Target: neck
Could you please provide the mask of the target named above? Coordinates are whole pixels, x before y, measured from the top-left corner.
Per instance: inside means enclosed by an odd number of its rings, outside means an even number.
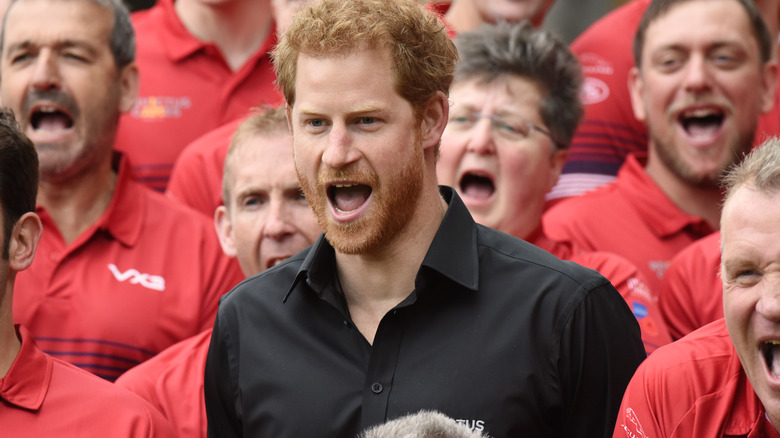
[[[69,244],[96,222],[108,207],[113,196],[117,176],[112,170],[108,161],[104,166],[79,175],[66,181],[57,181],[42,179],[39,185],[39,191],[37,201],[40,206],[44,207],[56,225],[66,244]]]
[[[448,207],[439,194],[434,180],[434,187],[428,185],[418,204],[418,208],[410,222],[389,244],[380,249],[369,254],[349,255],[336,253],[338,275],[352,320],[371,344],[379,323],[384,315],[413,292],[416,275]]]
[[[236,0],[222,4],[210,4],[201,0],[176,0],[174,4],[175,11],[187,30],[199,40],[211,43],[218,47],[230,68],[235,71],[241,68],[261,47],[272,31],[273,23],[270,2],[266,0]]]
[[[648,162],[645,169],[648,174],[661,189],[679,209],[690,215],[702,218],[714,229],[719,229],[720,214],[723,197],[722,191],[717,188],[703,188],[692,185],[681,179],[669,170],[651,150],[648,157]]]
[[[452,2],[445,15],[446,22],[458,33],[475,30],[480,26],[483,22],[478,11],[471,0],[457,0]]]
[[[17,356],[21,346],[21,344],[15,332],[11,310],[12,304],[13,279],[9,279],[0,298],[0,379],[6,375]],[[9,275],[14,275],[10,272]]]

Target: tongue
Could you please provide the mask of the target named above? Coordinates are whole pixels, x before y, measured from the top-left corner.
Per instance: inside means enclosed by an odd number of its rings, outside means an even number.
[[[493,185],[486,180],[476,180],[476,179],[464,184],[463,189],[462,189],[465,196],[472,197],[470,198],[486,199],[491,196],[494,190]]]
[[[54,113],[40,116],[38,121],[37,130],[54,131],[63,130],[68,129],[69,123],[70,122],[69,118],[62,114]]]
[[[720,126],[716,123],[700,120],[688,122],[687,131],[689,135],[696,138],[709,137],[714,136]]]
[[[349,187],[335,188],[333,197],[335,205],[338,209],[344,212],[352,211],[358,208],[366,202],[371,191],[370,187],[363,185]]]

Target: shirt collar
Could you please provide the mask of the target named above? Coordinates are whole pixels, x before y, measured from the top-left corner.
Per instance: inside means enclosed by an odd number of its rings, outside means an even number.
[[[477,225],[453,188],[446,186],[440,186],[440,194],[448,204],[448,209],[422,263],[415,282],[418,290],[424,278],[424,271],[431,270],[470,290],[477,291],[479,276],[477,237]],[[304,277],[308,279],[307,284],[319,294],[331,283],[335,266],[335,251],[322,234],[314,244],[305,258],[284,298],[285,302]]]
[[[48,391],[52,377],[53,363],[52,359],[37,348],[32,335],[25,329],[16,324],[16,331],[21,343],[21,348],[6,376],[0,379],[0,398],[20,408],[33,411],[37,411],[42,405]]]
[[[143,191],[150,190],[134,180],[132,176],[131,164],[120,153],[115,152],[112,166],[117,173],[116,184],[111,200],[107,208],[93,225],[74,240],[69,246],[73,248],[79,247],[87,242],[99,231],[104,231],[108,233],[115,239],[125,246],[130,247],[134,246],[139,239],[144,225],[147,207],[145,200],[150,194]],[[49,217],[47,210],[39,205],[35,210],[42,216]],[[154,193],[150,195],[158,195]]]
[[[179,17],[174,7],[174,0],[157,0],[156,5],[152,8],[160,8],[149,12],[162,14],[162,21],[163,25],[158,27],[159,36],[161,45],[173,61],[179,61],[195,53],[208,47],[213,47],[214,52],[220,52],[214,44],[202,41],[192,35],[186,28]],[[266,53],[276,45],[276,29],[274,24],[267,38],[261,47],[247,63],[253,65],[256,63],[259,58],[267,56]]]
[[[150,190],[136,182],[132,177],[131,165],[127,159],[115,154],[116,167],[118,167],[116,187],[110,203],[107,209],[98,221],[98,227],[106,230],[116,239],[125,246],[130,247],[134,246],[140,238],[145,220],[147,206],[145,200],[150,194],[143,193],[144,190]]]
[[[196,38],[189,33],[177,14],[174,7],[174,0],[158,0],[154,9],[148,13],[158,13],[162,15],[162,25],[158,27],[160,43],[171,59],[178,61],[194,53],[203,48],[206,44]]]
[[[634,155],[628,155],[624,164],[620,169],[618,174],[619,188],[657,236],[666,237],[677,234],[688,228],[702,235],[710,234],[713,230],[702,218],[690,215],[680,210],[658,186],[647,173]]]

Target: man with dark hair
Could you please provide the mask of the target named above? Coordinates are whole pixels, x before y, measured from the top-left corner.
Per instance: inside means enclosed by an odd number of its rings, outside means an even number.
[[[604,437],[611,432],[625,384],[645,355],[637,323],[620,295],[604,277],[511,236],[476,224],[454,189],[438,185],[435,160],[451,106],[447,98],[458,54],[442,22],[415,0],[320,0],[298,13],[273,53],[278,81],[285,96],[298,180],[325,234],[307,250],[242,283],[221,300],[207,358],[204,384],[209,436],[346,437],[411,412],[432,408],[489,436]]]
[[[670,259],[695,240],[709,234],[718,228],[722,195],[717,183],[727,168],[741,159],[752,147],[759,116],[773,107],[778,68],[771,55],[772,39],[753,0],[660,0],[650,4],[640,24],[636,40],[637,66],[631,70],[630,85],[634,114],[647,124],[649,132],[648,155],[646,165],[631,155],[622,167],[615,182],[605,187],[555,205],[545,214],[544,225],[552,239],[574,243],[586,249],[613,252],[628,259],[644,272],[652,290],[657,290]]]
[[[38,210],[45,231],[39,246],[46,256],[37,258],[29,269],[18,276],[18,283],[26,292],[15,299],[15,318],[30,330],[44,350],[110,380],[172,344],[204,330],[212,324],[219,297],[243,278],[235,265],[221,253],[212,223],[132,180],[128,161],[112,149],[120,114],[133,106],[138,78],[133,56],[128,14],[120,0],[17,0],[9,7],[3,29],[0,93],[3,103],[18,113],[21,127],[34,144],[40,159]]]
[[[155,409],[136,396],[71,365],[41,352],[31,335],[24,327],[13,324],[12,305],[17,273],[29,267],[32,263],[42,231],[42,224],[35,212],[36,193],[38,186],[38,159],[34,146],[20,131],[11,113],[0,109],[0,203],[2,227],[2,256],[0,260],[0,356],[0,422],[3,436],[60,437],[175,437],[170,426]],[[29,292],[17,287],[17,295]]]
[[[570,47],[582,64],[584,72],[582,99],[585,106],[585,115],[573,138],[570,154],[559,181],[549,196],[554,203],[562,198],[581,195],[595,188],[613,181],[628,155],[634,155],[641,160],[647,158],[648,132],[644,122],[637,120],[632,111],[630,93],[626,85],[629,72],[635,65],[632,51],[633,39],[642,15],[652,0],[629,0],[591,25],[573,41]],[[759,144],[768,136],[780,134],[780,112],[776,104],[772,109],[760,117],[754,144]],[[754,0],[774,40],[778,36],[780,9],[777,0]],[[780,101],[780,89],[775,94],[775,102]],[[777,55],[777,46],[772,51]]]

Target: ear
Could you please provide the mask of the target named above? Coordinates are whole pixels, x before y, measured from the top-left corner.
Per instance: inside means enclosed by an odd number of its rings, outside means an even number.
[[[559,150],[554,152],[551,158],[550,177],[548,184],[547,192],[551,191],[553,187],[557,184],[559,178],[562,172],[562,168],[563,168],[568,158],[569,150]]]
[[[120,73],[120,111],[123,113],[127,113],[131,111],[135,103],[138,94],[139,84],[139,74],[137,65],[135,63],[131,63],[123,68]]]
[[[763,113],[769,112],[775,104],[775,95],[777,87],[778,75],[778,65],[776,61],[770,60],[764,67],[762,74],[762,82],[761,84],[763,91],[761,99],[761,109]]]
[[[223,205],[221,205],[215,210],[214,221],[215,227],[220,244],[225,255],[231,258],[235,258],[237,254],[232,233],[232,226],[227,208]]]
[[[449,103],[447,98],[441,91],[437,91],[436,95],[429,100],[426,105],[422,115],[421,130],[421,137],[423,149],[433,148],[440,143],[442,134],[447,124],[449,113]]]
[[[639,71],[637,67],[632,67],[628,75],[628,84],[633,112],[637,120],[645,122],[646,118],[643,93],[644,85]]]
[[[12,271],[18,272],[26,269],[33,263],[34,257],[38,243],[42,234],[42,224],[38,215],[32,212],[28,212],[21,217],[14,226],[10,237],[9,246],[9,266]]]

